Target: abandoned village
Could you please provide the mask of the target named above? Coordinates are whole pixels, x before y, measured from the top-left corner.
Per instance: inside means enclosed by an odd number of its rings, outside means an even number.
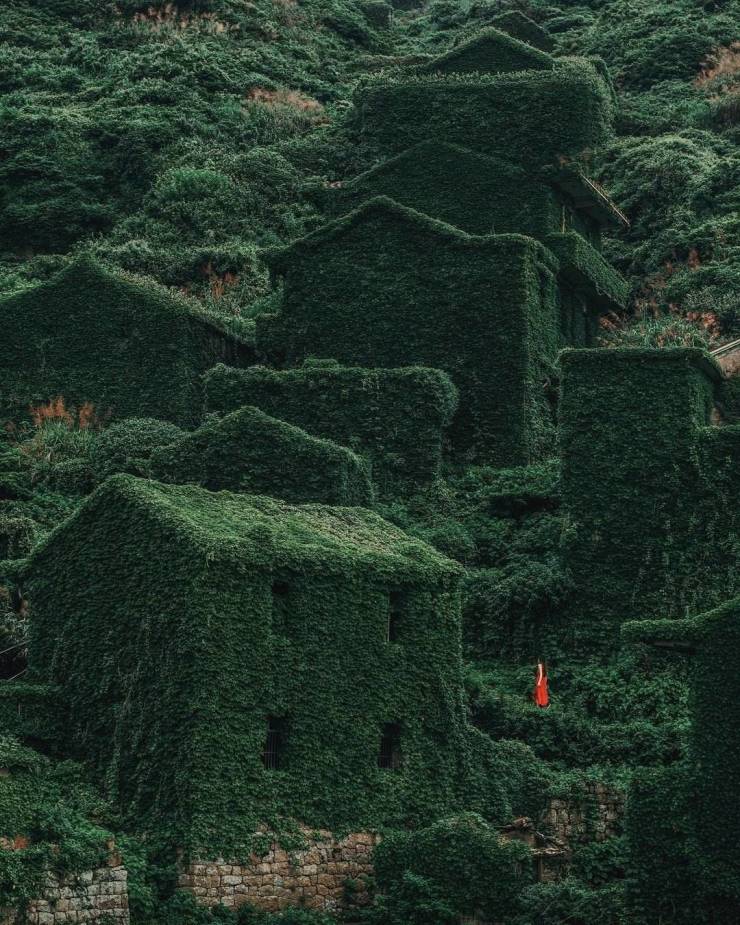
[[[601,317],[625,308],[629,287],[601,254],[602,231],[628,223],[619,206],[582,166],[611,133],[614,90],[599,60],[555,55],[548,33],[522,16],[504,16],[435,60],[409,64],[360,82],[351,114],[378,157],[372,169],[314,190],[324,224],[267,255],[275,296],[249,339],[173,292],[80,255],[53,277],[0,300],[0,410],[8,431],[63,397],[65,413],[104,412],[110,452],[94,477],[74,461],[58,469],[56,489],[75,501],[52,530],[39,538],[23,515],[0,519],[0,571],[13,611],[27,619],[27,641],[0,683],[0,730],[18,744],[0,763],[0,804],[26,810],[46,793],[37,767],[83,765],[89,784],[116,810],[116,826],[91,821],[85,837],[95,852],[34,851],[34,833],[0,819],[0,850],[26,886],[0,913],[2,923],[128,925],[131,872],[125,845],[167,843],[179,890],[201,907],[277,911],[295,906],[350,917],[373,905],[374,850],[390,831],[413,832],[440,818],[486,821],[536,882],[555,882],[567,875],[576,847],[624,842],[644,875],[629,888],[647,904],[668,868],[722,925],[740,922],[739,707],[726,697],[727,659],[737,655],[740,629],[740,394],[736,354],[685,348],[605,349],[597,345]],[[664,757],[626,781],[584,776],[566,792],[536,782],[538,724],[557,723],[559,665],[608,659],[621,649],[689,678],[688,758],[673,768]],[[494,620],[453,542],[433,543],[434,522],[411,530],[422,497],[453,507],[440,485],[471,470],[498,487],[474,515],[489,550],[512,546],[507,529],[527,534],[568,583],[524,626],[512,608]],[[552,677],[554,703],[539,712],[518,680],[528,733],[515,743],[506,693],[471,715],[464,664],[469,652],[530,674],[543,662]],[[0,455],[0,505],[25,497],[17,463]],[[144,436],[140,456],[112,440],[129,425]],[[684,811],[690,831],[672,836],[671,820]],[[473,906],[460,921],[494,922]]]

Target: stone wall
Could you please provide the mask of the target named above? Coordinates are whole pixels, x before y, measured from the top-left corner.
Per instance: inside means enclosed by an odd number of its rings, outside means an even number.
[[[550,882],[558,880],[567,874],[574,848],[581,844],[604,841],[609,838],[621,834],[625,808],[625,792],[592,781],[584,786],[583,795],[564,799],[552,799],[537,822],[525,817],[514,820],[502,830],[503,839],[523,842],[531,849],[535,878],[539,882]]]
[[[740,376],[740,340],[737,340],[711,353],[722,369],[726,376],[731,377]]]
[[[303,905],[309,908],[332,911],[343,907],[365,905],[370,901],[366,880],[372,875],[371,854],[380,837],[370,833],[356,833],[339,840],[327,831],[314,832],[303,829],[306,846],[299,850],[287,851],[275,843],[263,857],[254,855],[246,861],[227,861],[221,858],[210,861],[195,861],[190,863],[179,878],[179,886],[192,893],[198,902],[210,906],[220,903],[229,908],[236,908],[247,903],[266,911],[276,911],[292,905]]]
[[[116,855],[112,855],[107,866],[62,877],[48,871],[41,896],[30,901],[25,910],[0,910],[0,925],[75,925],[80,922],[89,925],[129,925],[127,872]]]
[[[222,904],[228,908],[237,908],[247,903],[266,911],[276,911],[295,905],[329,911],[365,905],[372,900],[366,884],[373,874],[371,854],[380,837],[372,833],[356,833],[339,840],[329,832],[302,829],[305,846],[299,850],[288,851],[274,842],[264,856],[253,855],[248,860],[198,860],[190,862],[180,874],[179,887],[193,894],[198,902],[207,906]],[[586,784],[582,798],[552,799],[536,825],[529,819],[518,819],[502,832],[503,837],[522,841],[531,847],[538,881],[558,879],[566,871],[572,850],[576,845],[620,835],[625,803],[624,793],[600,783]],[[55,925],[40,921],[37,925]]]
[[[625,808],[625,793],[601,783],[592,782],[586,785],[583,799],[552,799],[541,819],[541,824],[545,832],[568,847],[572,847],[580,843],[596,841],[600,842],[617,835],[621,834]]]

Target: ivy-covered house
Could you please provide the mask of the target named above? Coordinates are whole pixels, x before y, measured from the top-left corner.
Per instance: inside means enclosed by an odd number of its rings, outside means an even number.
[[[345,505],[370,505],[372,494],[368,465],[351,451],[330,441],[312,436],[298,427],[270,416],[255,407],[245,406],[220,418],[211,419],[195,431],[184,434],[173,443],[157,449],[152,455],[150,467],[153,476],[163,482],[194,484],[213,490],[226,490],[268,495],[297,503],[310,502]]]
[[[717,925],[734,925],[740,906],[740,861],[737,850],[737,832],[740,821],[740,804],[736,798],[740,781],[740,718],[735,698],[728,695],[727,679],[731,676],[740,647],[740,599],[735,598],[712,610],[686,619],[645,620],[624,625],[623,634],[628,642],[638,642],[687,656],[691,696],[692,721],[688,762],[661,775],[638,779],[629,830],[631,849],[639,864],[635,865],[639,873],[632,890],[637,893],[636,901],[644,910],[660,912],[660,900],[688,886]],[[675,822],[670,816],[671,801],[680,818],[690,824],[681,826],[683,863],[678,872],[685,882],[677,885],[677,871],[666,865],[661,850],[651,852],[653,839],[649,831],[654,824],[651,812],[657,804],[662,810],[658,831],[664,838],[667,830],[675,840]]]
[[[543,240],[550,234],[575,231],[596,250],[601,250],[601,230],[605,227],[625,227],[627,220],[603,190],[574,165],[547,166],[533,174],[514,161],[471,150],[460,145],[427,138],[352,179],[318,192],[316,197],[336,216],[347,213],[375,196],[386,196],[405,206],[455,226],[471,234],[520,233]]]
[[[170,842],[200,851],[200,857],[237,851],[247,845],[259,826],[281,817],[331,829],[407,823],[431,811],[441,814],[463,804],[498,817],[504,810],[483,737],[467,725],[462,682],[457,565],[367,510],[314,505],[294,506],[271,499],[113,476],[33,554],[26,581],[35,607],[29,664],[36,680],[60,684],[61,723],[56,747],[65,754],[83,756],[136,829],[169,834]]]
[[[553,423],[544,384],[558,348],[559,322],[555,285],[556,261],[539,242],[521,235],[472,236],[381,196],[291,245],[270,255],[272,270],[285,278],[281,313],[257,318],[257,349],[279,364],[294,365],[311,356],[331,356],[348,365],[390,368],[410,364],[440,368],[459,389],[459,406],[449,431],[457,458],[502,465],[525,464],[549,448],[553,437]]]
[[[133,416],[157,417],[187,426],[198,422],[201,410],[200,375],[219,361],[238,365],[251,359],[251,348],[216,319],[194,308],[191,304],[156,284],[111,272],[89,258],[79,258],[45,283],[0,298],[0,324],[4,333],[0,341],[0,423],[28,420],[29,406],[38,406],[61,398],[68,411],[83,408],[100,420]]]
[[[334,218],[322,228],[267,258],[284,283],[279,312],[257,318],[257,352],[274,364],[290,367],[311,356],[333,357],[343,364],[371,367],[422,365],[443,369],[460,392],[459,406],[448,433],[453,461],[504,466],[528,464],[551,453],[554,443],[553,388],[557,351],[564,346],[589,347],[595,342],[601,315],[625,306],[628,286],[601,256],[601,227],[625,220],[603,190],[587,178],[582,163],[589,151],[610,137],[613,93],[600,68],[591,61],[557,58],[498,29],[488,29],[434,61],[365,83],[355,98],[357,123],[368,146],[376,150],[380,163],[353,180],[317,193]]]
[[[422,488],[440,476],[445,431],[452,419],[458,400],[457,391],[447,375],[440,370],[420,367],[378,368],[343,366],[335,361],[315,358],[294,369],[274,369],[264,366],[235,369],[219,364],[204,376],[205,407],[209,413],[231,413],[248,404],[313,434],[351,449],[370,464],[373,483],[384,494]]]
[[[680,616],[723,602],[737,587],[740,552],[740,427],[712,425],[713,410],[723,384],[721,369],[701,350],[689,348],[570,350],[561,354],[560,447],[562,459],[561,496],[568,527],[562,552],[575,588],[574,609],[569,611],[569,633],[583,646],[614,645],[617,628],[626,620]]]

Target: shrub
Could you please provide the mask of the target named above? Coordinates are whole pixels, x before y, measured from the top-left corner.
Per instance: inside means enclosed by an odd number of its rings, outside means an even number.
[[[636,347],[656,348],[663,347],[694,347],[709,350],[714,341],[711,331],[707,330],[700,322],[691,320],[676,314],[656,317],[643,314],[636,317],[615,321],[606,318],[602,319],[602,328],[599,342],[599,346],[615,348]]]
[[[496,829],[474,814],[460,816],[441,820],[414,832],[392,832],[375,848],[374,863],[379,891],[382,895],[380,920],[392,925],[427,925],[431,921],[441,923],[456,922],[463,916],[476,914],[483,918],[494,921],[511,914],[516,909],[521,892],[529,879],[522,867],[530,852],[523,844],[503,841]]]
[[[97,477],[101,480],[114,473],[123,472],[140,475],[147,473],[149,459],[155,450],[171,443],[184,436],[184,432],[177,426],[168,422],[149,418],[131,418],[109,426],[99,437],[91,456],[91,462]]]

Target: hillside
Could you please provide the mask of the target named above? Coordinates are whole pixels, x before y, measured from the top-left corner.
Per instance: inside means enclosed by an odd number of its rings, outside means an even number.
[[[19,2],[3,11],[4,48],[0,85],[3,95],[2,290],[8,291],[48,277],[74,252],[91,250],[113,266],[150,277],[204,301],[213,311],[250,318],[269,289],[258,249],[297,237],[318,221],[308,185],[351,177],[373,163],[373,153],[363,150],[345,117],[356,81],[381,67],[446,49],[505,9],[521,9],[546,26],[563,52],[602,56],[618,91],[617,140],[598,154],[597,174],[632,222],[629,231],[610,243],[607,253],[631,279],[635,309],[670,310],[713,336],[737,336],[737,71],[737,4],[732,2],[666,4],[615,2],[555,6],[541,2],[434,2],[420,10],[394,12],[379,3],[206,0],[181,3]]]
[[[105,922],[107,894],[113,919],[130,925],[423,925],[566,925],[732,925],[740,897],[740,855],[725,833],[734,827],[737,739],[717,681],[734,651],[740,575],[740,379],[725,377],[706,351],[740,338],[740,1],[598,0],[557,5],[541,0],[209,0],[16,0],[0,9],[0,412],[0,810],[0,923]],[[549,672],[549,709],[531,702],[536,666]],[[711,728],[725,743],[714,755]]]

